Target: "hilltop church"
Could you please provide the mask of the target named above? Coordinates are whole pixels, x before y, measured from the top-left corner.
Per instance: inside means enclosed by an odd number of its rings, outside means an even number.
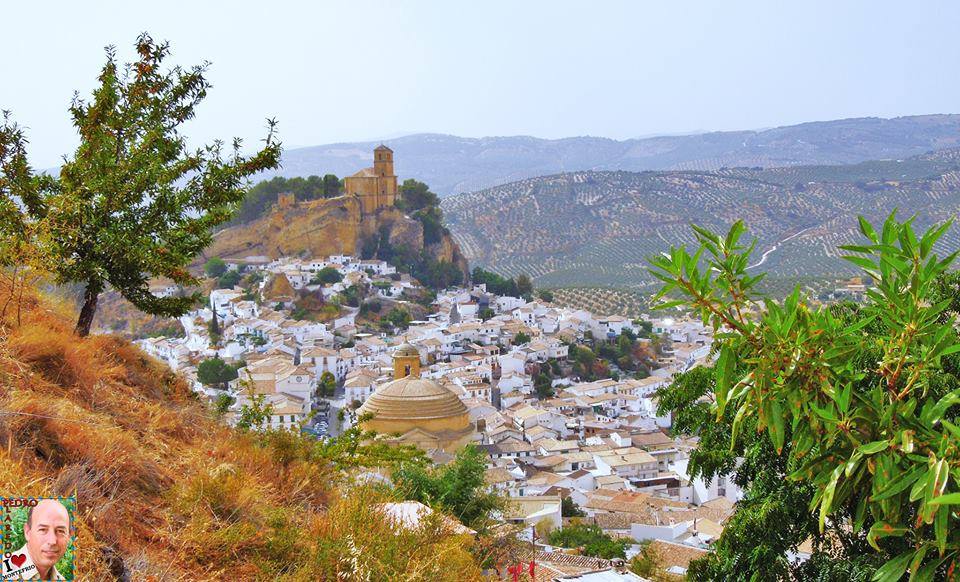
[[[398,177],[394,174],[393,151],[385,145],[381,145],[374,149],[374,165],[344,178],[344,188],[346,196],[356,196],[361,202],[361,213],[365,215],[373,213],[381,208],[393,206],[397,198],[398,188]]]

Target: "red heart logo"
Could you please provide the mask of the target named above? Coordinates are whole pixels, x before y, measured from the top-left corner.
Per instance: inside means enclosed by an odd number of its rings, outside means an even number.
[[[26,560],[26,555],[21,554],[19,555],[13,555],[10,559],[15,566],[19,568]]]

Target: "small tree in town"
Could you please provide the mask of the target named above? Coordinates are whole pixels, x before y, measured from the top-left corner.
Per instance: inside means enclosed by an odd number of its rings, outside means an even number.
[[[237,270],[226,270],[217,280],[216,285],[218,289],[231,289],[238,285],[243,277],[243,274]]]
[[[566,527],[552,531],[547,539],[551,545],[569,548],[582,548],[585,555],[607,559],[619,558],[624,560],[626,547],[632,542],[626,538],[615,539],[603,532],[598,526],[591,524],[575,523]]]
[[[533,284],[529,276],[525,274],[519,274],[516,279],[516,283],[517,291],[521,296],[526,297],[531,295],[534,289]]]
[[[214,386],[221,389],[226,389],[228,383],[238,377],[237,369],[231,366],[218,357],[214,357],[203,361],[197,366],[197,378],[203,385]]]
[[[321,375],[317,387],[317,392],[320,397],[330,397],[334,396],[337,384],[336,380],[333,374],[328,371],[324,371]]]
[[[534,386],[536,395],[538,399],[543,399],[552,397],[555,393],[552,384],[552,380],[548,374],[540,373],[535,377]]]
[[[584,517],[587,515],[574,500],[569,496],[562,498],[561,509],[561,513],[563,517]]]
[[[335,267],[324,267],[315,273],[311,280],[311,284],[332,284],[337,283],[343,280],[343,276]]]
[[[218,257],[212,257],[205,262],[204,267],[204,271],[208,277],[215,278],[219,278],[227,271],[228,267],[222,259]]]
[[[2,167],[6,182],[14,185],[10,192],[24,204],[23,221],[40,224],[46,236],[37,241],[54,260],[49,263],[58,283],[79,283],[85,287],[76,332],[83,337],[89,333],[100,295],[108,284],[139,309],[152,315],[181,316],[197,302],[199,294],[183,297],[156,297],[149,291],[148,279],[163,275],[184,287],[198,283],[185,267],[211,242],[211,228],[228,220],[247,191],[247,179],[260,171],[278,166],[280,151],[271,120],[264,147],[250,156],[241,155],[241,141],[235,140],[228,156],[221,141],[191,152],[179,128],[194,117],[196,107],[207,94],[206,64],[190,68],[161,69],[170,49],[143,33],[136,42],[137,61],[124,67],[117,64],[114,48],[110,48],[91,101],[75,98],[69,110],[81,141],[75,153],[64,162],[57,177],[34,175],[26,165]],[[16,135],[0,134],[0,152],[14,145]],[[3,201],[4,212],[19,211]]]
[[[401,329],[405,329],[409,326],[411,319],[409,312],[404,309],[398,308],[395,307],[388,312],[384,319],[387,322],[393,327]]]

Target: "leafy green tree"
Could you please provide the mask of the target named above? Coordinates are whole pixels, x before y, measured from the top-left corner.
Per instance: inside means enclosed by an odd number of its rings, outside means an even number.
[[[561,375],[562,371],[559,362],[555,359],[551,358],[549,361],[550,369],[551,374],[556,377]]]
[[[522,273],[516,277],[516,287],[519,295],[525,297],[530,296],[533,292],[533,283],[528,275]]]
[[[554,297],[553,293],[549,290],[545,289],[539,289],[537,292],[537,296],[543,301],[548,303],[552,303],[554,301]]]
[[[292,193],[297,201],[307,201],[322,198],[329,198],[340,194],[342,183],[332,173],[322,177],[316,176],[287,178],[278,176],[258,183],[249,189],[240,206],[228,224],[232,225],[247,223],[263,216],[277,203],[279,193]]]
[[[489,306],[484,308],[480,309],[478,315],[482,321],[486,321],[490,319],[495,316],[495,312]]]
[[[570,496],[562,498],[561,509],[562,517],[584,517],[587,515]]]
[[[525,345],[531,341],[531,337],[527,334],[521,331],[517,333],[514,337],[513,341],[513,345]]]
[[[204,266],[204,270],[207,276],[213,278],[218,278],[226,272],[228,268],[227,264],[219,257],[212,257],[207,260]]]
[[[316,272],[316,273],[312,278],[311,283],[314,284],[325,284],[324,285],[337,283],[343,280],[343,276],[335,267],[325,267]]]
[[[481,531],[487,527],[491,512],[503,508],[503,498],[489,491],[483,477],[486,469],[485,453],[473,445],[468,445],[456,453],[454,460],[444,465],[429,467],[422,464],[402,464],[394,474],[394,483],[405,499],[418,501],[452,514],[469,527]]]
[[[415,212],[413,215],[421,224],[423,228],[423,237],[424,245],[429,246],[440,242],[444,234],[448,233],[447,229],[443,226],[442,218],[442,212],[439,207],[429,207]]]
[[[638,337],[642,337],[647,338],[651,337],[653,324],[650,321],[640,320],[639,319],[632,322],[639,328]]]
[[[226,384],[238,377],[237,369],[231,366],[218,357],[214,357],[203,361],[197,367],[197,378],[202,384],[210,386],[215,386],[221,389],[226,389]]]
[[[317,388],[318,395],[321,397],[330,397],[334,396],[337,385],[336,379],[332,373],[328,371],[323,371],[319,380]]]
[[[220,276],[217,282],[217,287],[223,289],[232,289],[239,283],[243,276],[238,270],[228,270]]]
[[[429,190],[429,186],[422,182],[412,179],[406,179],[399,187],[399,193],[398,206],[407,211],[412,213],[427,208],[438,208],[440,203],[439,197]]]
[[[42,176],[34,177],[28,162],[26,148],[27,140],[21,127],[12,121],[10,113],[3,111],[3,123],[0,127],[0,267],[13,266],[16,255],[14,249],[31,242],[24,234],[28,231],[29,223],[28,217],[24,215],[18,202],[24,195],[42,185],[34,183],[46,179]],[[48,183],[41,186],[49,189],[54,184]]]
[[[255,394],[250,391],[249,395],[249,404],[241,405],[236,426],[240,431],[248,431],[252,430],[261,431],[269,430],[271,426],[271,418],[273,414],[273,407],[271,403],[267,405],[265,395],[261,394]]]
[[[427,184],[411,179],[407,179],[399,186],[399,196],[396,202],[397,207],[403,209],[422,224],[424,233],[424,244],[428,246],[440,242],[443,235],[450,233],[443,225],[443,217],[438,196],[430,191]]]
[[[295,307],[291,313],[291,318],[297,321],[301,321],[307,319],[309,316],[309,312],[303,307]]]
[[[432,289],[440,290],[459,285],[463,282],[464,274],[456,264],[448,261],[437,261],[427,257],[421,267],[413,269],[414,276],[426,286]]]
[[[551,379],[547,374],[541,373],[536,376],[534,384],[534,388],[538,399],[545,399],[554,396],[554,391]]]
[[[551,531],[547,539],[551,545],[569,548],[583,548],[583,553],[588,556],[609,559],[619,558],[625,560],[625,550],[631,541],[627,539],[619,539],[615,540],[610,536],[602,531],[598,526],[590,524],[574,523],[563,528]]]
[[[218,317],[216,309],[212,309],[212,316],[210,321],[208,324],[208,330],[212,345],[219,343],[221,335],[221,329],[220,329]]]
[[[229,408],[235,401],[235,399],[227,393],[221,393],[217,395],[214,404],[214,409],[218,417],[225,415]]]
[[[148,279],[162,275],[185,287],[198,283],[186,267],[211,240],[211,228],[227,220],[246,192],[246,180],[257,172],[278,166],[281,145],[275,140],[272,120],[263,149],[248,157],[240,154],[240,140],[234,140],[232,152],[226,159],[221,142],[190,152],[179,128],[194,117],[195,109],[210,88],[205,76],[207,65],[163,71],[161,67],[169,52],[169,44],[156,42],[144,33],[136,42],[138,60],[125,68],[118,65],[111,47],[91,102],[75,98],[69,110],[81,141],[73,156],[65,160],[58,177],[34,176],[26,166],[5,169],[18,173],[5,179],[13,183],[30,219],[45,225],[44,247],[55,260],[51,264],[58,283],[79,283],[86,286],[75,332],[83,337],[89,333],[100,294],[108,284],[139,309],[155,316],[180,316],[198,301],[199,294],[186,297],[157,297],[149,292]],[[5,203],[3,213],[12,210]]]
[[[342,192],[343,184],[341,180],[334,174],[327,174],[323,176],[322,182],[323,198],[329,198],[337,196]]]
[[[55,184],[54,180],[45,175],[34,177],[27,160],[26,144],[27,140],[21,128],[11,120],[10,112],[3,111],[0,127],[0,285],[7,286],[8,292],[0,311],[0,321],[4,320],[10,307],[15,309],[17,324],[20,324],[25,289],[38,283],[52,269],[52,264],[58,260],[51,257],[42,244],[47,238],[48,225],[32,220],[22,211],[21,199],[34,190],[52,188]]]
[[[574,373],[582,378],[587,379],[596,378],[595,369],[597,368],[598,360],[594,352],[589,347],[581,345],[574,345],[569,348],[568,357],[574,361]]]
[[[352,285],[345,289],[340,295],[342,299],[342,302],[351,307],[359,307],[362,297],[362,290],[355,285]]]
[[[417,466],[424,470],[431,462],[422,449],[411,445],[395,445],[376,440],[374,432],[362,429],[362,422],[370,419],[373,415],[362,415],[356,424],[336,437],[317,443],[313,449],[316,459],[328,462],[339,470],[346,470],[358,467],[395,468],[403,466],[410,472]]]
[[[516,282],[513,278],[507,279],[495,273],[485,270],[480,267],[475,267],[471,273],[471,281],[478,285],[485,284],[488,292],[498,295],[516,297],[520,295]]]
[[[388,312],[384,319],[393,327],[401,329],[406,329],[409,325],[411,318],[410,313],[404,309],[397,307],[395,307]]]
[[[874,580],[895,582],[909,572],[913,580],[947,579],[960,556],[960,522],[955,511],[960,502],[960,434],[957,405],[960,401],[960,340],[952,323],[943,323],[954,298],[937,295],[946,274],[957,253],[941,259],[933,251],[951,223],[936,225],[920,236],[913,232],[913,219],[901,223],[892,214],[878,232],[862,217],[859,224],[867,244],[842,247],[847,258],[875,282],[863,306],[811,306],[798,288],[781,303],[761,297],[755,288],[762,275],[747,274],[752,246],[739,243],[745,227],[737,221],[724,237],[694,226],[700,248],[692,255],[682,246],[651,260],[653,273],[665,283],[658,296],[680,295],[660,307],[686,305],[718,331],[712,381],[703,394],[711,403],[707,415],[686,428],[701,433],[698,464],[704,467],[729,467],[730,457],[721,455],[716,442],[728,430],[727,450],[746,459],[736,471],[748,474],[747,493],[717,544],[715,556],[690,568],[693,579],[747,579],[760,570],[769,578],[786,579],[798,576],[782,553],[813,534],[816,552],[802,575],[856,571],[858,577],[873,572]],[[702,387],[687,385],[685,401]]]
[[[658,392],[660,414],[674,413],[672,430],[675,435],[695,435],[699,437],[698,447],[690,453],[689,471],[691,476],[700,476],[709,481],[715,476],[729,476],[735,469],[734,482],[748,493],[737,505],[736,512],[726,524],[724,534],[715,545],[715,553],[691,566],[691,578],[695,580],[714,580],[718,579],[749,580],[753,572],[765,572],[773,579],[789,578],[789,565],[785,555],[809,538],[820,539],[815,516],[807,510],[813,494],[811,487],[788,480],[785,459],[777,453],[767,437],[755,430],[755,421],[747,419],[738,434],[738,441],[731,447],[732,419],[726,418],[719,421],[708,400],[715,386],[714,369],[698,367],[677,375],[671,386]]]

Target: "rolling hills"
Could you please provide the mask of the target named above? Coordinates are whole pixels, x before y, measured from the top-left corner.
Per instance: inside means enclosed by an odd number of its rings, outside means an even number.
[[[427,183],[441,196],[483,189],[537,176],[588,170],[715,170],[722,167],[753,166],[768,167],[856,163],[868,160],[906,158],[928,151],[960,146],[960,115],[924,115],[890,119],[861,118],[807,123],[757,131],[736,131],[618,140],[594,137],[574,137],[552,140],[524,136],[469,138],[438,134],[417,134],[383,141],[395,151],[397,173],[403,178],[414,178]],[[371,150],[380,142],[357,142],[313,146],[284,151],[281,170],[263,174],[263,179],[278,175],[289,177],[333,173],[339,176],[349,175],[368,165]]]
[[[960,207],[960,150],[945,150],[902,160],[874,161],[842,166],[804,166],[777,168],[727,168],[710,171],[623,172],[581,171],[528,179],[480,191],[448,197],[442,204],[448,226],[470,261],[508,275],[528,272],[539,286],[642,287],[654,282],[646,271],[646,258],[677,244],[694,242],[690,222],[721,230],[741,217],[758,240],[756,259],[771,276],[787,279],[844,277],[854,270],[837,257],[836,246],[858,239],[856,216],[863,215],[877,223],[895,208],[917,215],[917,228],[955,216]],[[955,229],[945,237],[945,247],[960,247],[960,233]]]

